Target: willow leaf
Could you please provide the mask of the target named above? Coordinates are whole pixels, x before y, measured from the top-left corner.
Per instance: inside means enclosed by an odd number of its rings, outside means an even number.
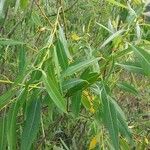
[[[21,141],[21,150],[30,150],[32,144],[36,137],[37,133],[39,129],[40,117],[41,108],[40,104],[40,100],[38,99],[37,98],[38,95],[34,93],[33,93],[35,97],[30,104],[27,109],[27,115],[25,123],[23,130]]]
[[[42,79],[43,79],[44,84],[49,95],[58,108],[64,112],[66,112],[66,104],[64,99],[60,93],[59,90],[55,85],[50,77],[48,76],[47,75],[44,71],[42,71],[43,75]]]

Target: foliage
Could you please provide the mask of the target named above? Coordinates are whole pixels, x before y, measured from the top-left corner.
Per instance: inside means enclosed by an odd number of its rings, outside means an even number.
[[[127,99],[131,96],[139,101],[143,103],[148,102],[149,85],[150,73],[150,37],[149,30],[150,26],[143,15],[146,6],[141,0],[135,0],[131,2],[110,0],[105,1],[93,0],[75,0],[77,1],[63,0],[51,1],[43,0],[39,1],[35,0],[30,1],[26,0],[1,0],[0,5],[0,84],[0,111],[0,149],[8,149],[12,150],[19,149],[23,150],[38,149],[116,149],[114,150],[138,148],[143,149],[148,148],[148,136],[140,136],[141,145],[137,144],[138,140],[137,135],[128,122],[122,109]],[[145,121],[146,126],[149,121]]]

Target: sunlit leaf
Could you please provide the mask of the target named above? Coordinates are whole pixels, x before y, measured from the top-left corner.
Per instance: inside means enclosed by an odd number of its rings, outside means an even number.
[[[110,42],[115,38],[121,35],[125,30],[120,30],[114,33],[108,38],[104,41],[100,48],[103,48]]]
[[[99,58],[93,58],[95,59],[86,60],[79,63],[71,66],[67,68],[67,70],[63,72],[62,76],[65,77],[73,74],[76,73],[81,70],[91,65],[99,60]]]

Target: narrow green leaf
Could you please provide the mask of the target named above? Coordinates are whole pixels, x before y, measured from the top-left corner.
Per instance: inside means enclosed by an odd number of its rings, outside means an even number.
[[[64,99],[60,93],[59,90],[55,85],[50,77],[46,75],[46,74],[43,70],[42,72],[43,76],[42,77],[44,84],[49,95],[58,108],[64,112],[66,112],[66,103]]]
[[[5,16],[2,15],[4,15],[3,12],[4,8],[5,0],[1,0],[0,5],[0,18]]]
[[[66,54],[69,59],[72,60],[71,54],[70,53],[68,49],[67,41],[65,37],[65,34],[61,26],[59,26],[59,38],[61,42],[62,43]]]
[[[134,88],[136,87],[134,87],[130,84],[126,82],[121,82],[123,83],[118,83],[117,86],[121,89],[125,91],[129,92],[135,95],[138,95],[138,91]]]
[[[68,59],[63,45],[59,39],[56,41],[56,48],[58,60],[60,65],[62,69],[62,70],[66,70],[68,66]]]
[[[113,145],[115,149],[115,150],[119,150],[119,138],[118,136],[119,132],[117,120],[117,113],[115,108],[113,104],[111,103],[110,102],[108,98],[107,99],[107,94],[105,88],[104,88],[101,93],[101,98],[103,106],[103,110],[102,117],[104,123],[109,132],[109,134],[112,140]]]
[[[37,90],[36,93],[34,91],[33,94],[32,98],[34,98],[30,104],[29,105],[27,109],[27,115],[25,123],[23,130],[21,141],[21,150],[30,150],[32,144],[35,139],[39,129],[40,117],[41,106],[40,105],[40,101],[38,98],[37,100],[38,94]]]
[[[6,142],[7,144],[6,139],[6,113],[5,110],[3,114],[2,115],[1,113],[2,117],[0,117],[0,150],[5,150],[6,148]]]
[[[125,115],[123,111],[117,103],[116,100],[108,95],[107,94],[109,101],[110,99],[110,101],[114,106],[117,112],[117,114],[119,114],[123,120],[126,120]]]
[[[130,45],[132,49],[135,53],[135,55],[136,53],[139,59],[140,59],[139,64],[140,62],[141,66],[143,69],[146,75],[147,74],[149,77],[150,75],[150,53],[147,51],[143,49],[138,47],[134,47],[133,45]]]
[[[16,125],[17,115],[20,108],[26,99],[27,93],[27,89],[23,90],[21,93],[19,90],[20,94],[17,101],[11,105],[11,108],[10,106],[7,118],[7,134],[8,146],[10,150],[15,150],[16,148]]]
[[[73,74],[76,73],[81,70],[91,65],[99,60],[99,58],[93,58],[95,59],[86,60],[72,66],[68,67],[66,71],[63,72],[62,77],[65,77]]]
[[[79,115],[81,103],[81,97],[82,93],[83,92],[80,91],[76,92],[72,97],[72,101],[71,102],[72,106],[71,104],[72,108],[72,111],[75,117],[77,117]]]
[[[49,93],[47,93],[44,98],[43,101],[48,107],[48,117],[50,121],[53,121],[53,113],[54,115],[56,111],[54,110],[55,106],[54,102],[52,100],[48,94]]]
[[[107,39],[104,41],[100,48],[104,48],[105,46],[115,38],[121,35],[125,30],[120,30],[118,31],[113,34]]]
[[[125,115],[121,108],[120,107],[112,97],[108,96],[108,98],[112,104],[112,106],[113,104],[116,110],[118,122],[118,127],[121,134],[128,139],[129,143],[133,144],[131,143],[133,143],[132,136],[130,129],[129,129],[127,124],[126,121]]]
[[[139,75],[139,73],[145,75],[145,73],[143,69],[139,63],[137,62],[126,62],[124,63],[116,63],[116,65],[120,66],[125,69],[129,71],[134,73],[138,73]]]

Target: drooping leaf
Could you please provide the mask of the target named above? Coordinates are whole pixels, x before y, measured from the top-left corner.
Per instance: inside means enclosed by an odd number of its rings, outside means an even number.
[[[55,85],[50,77],[48,76],[47,75],[43,70],[42,72],[43,76],[42,77],[44,84],[49,95],[58,108],[64,112],[66,112],[66,103],[64,99],[60,93],[59,90]]]
[[[17,115],[20,108],[23,104],[26,99],[27,93],[27,89],[22,90],[24,91],[20,91],[19,90],[20,94],[17,101],[11,105],[11,108],[10,106],[7,118],[7,135],[8,145],[10,150],[15,150],[16,148],[16,131]]]
[[[140,60],[139,62],[141,65],[141,66],[143,69],[146,75],[150,76],[150,53],[147,51],[143,49],[138,47],[134,47],[133,45],[130,45],[133,50]]]
[[[112,97],[108,96],[108,98],[112,104],[112,106],[113,104],[116,110],[118,122],[118,125],[119,131],[122,135],[123,136],[127,138],[129,142],[129,143],[133,144],[132,135],[132,134],[129,128],[128,127],[126,120],[125,115],[121,108],[120,107]]]
[[[61,66],[62,70],[66,70],[68,66],[68,59],[63,45],[60,40],[59,38],[56,42],[56,47],[57,55],[60,66]]]
[[[110,102],[107,96],[107,94],[105,88],[104,88],[101,93],[101,98],[103,106],[102,119],[106,127],[109,132],[109,134],[111,138],[113,145],[115,149],[115,150],[119,150],[119,136],[118,138],[119,132],[117,118],[117,113],[115,108],[113,104],[111,103]]]
[[[38,97],[38,92],[36,91],[37,92],[33,92],[33,94],[31,98],[33,98],[29,105],[27,109],[27,113],[26,120],[24,125],[23,130],[21,141],[21,150],[30,150],[32,144],[35,139],[39,129],[40,117],[41,108],[40,103],[40,99]]]
[[[123,83],[118,83],[117,86],[121,89],[125,91],[129,92],[135,95],[138,95],[138,91],[134,88],[136,87],[134,87],[128,83],[126,82],[121,82]]]
[[[5,110],[3,114],[0,118],[0,150],[5,150],[7,145],[6,134],[6,130],[7,132],[6,127],[6,112]]]
[[[59,28],[59,38],[62,44],[63,44],[64,50],[67,56],[67,59],[68,57],[71,61],[72,59],[72,57],[69,51],[67,41],[65,37],[65,34],[62,27],[60,25]]]
[[[116,63],[116,65],[120,66],[125,69],[131,72],[140,74],[145,75],[145,73],[143,69],[139,63],[137,62],[127,62],[123,63]]]
[[[71,104],[72,108],[72,111],[75,117],[77,117],[79,115],[81,103],[81,99],[82,91],[80,91],[76,92],[72,97],[71,102],[72,106]]]

